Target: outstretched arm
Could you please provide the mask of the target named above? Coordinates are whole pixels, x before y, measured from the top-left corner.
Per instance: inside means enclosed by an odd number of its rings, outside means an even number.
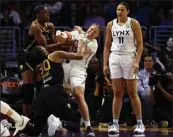
[[[60,47],[65,45],[66,40],[65,37],[61,43],[57,43],[51,44],[48,45],[46,40],[42,33],[41,29],[39,28],[37,24],[32,24],[30,28],[30,30],[31,34],[32,34],[39,45],[44,47],[50,52],[52,52],[56,50],[60,49]]]

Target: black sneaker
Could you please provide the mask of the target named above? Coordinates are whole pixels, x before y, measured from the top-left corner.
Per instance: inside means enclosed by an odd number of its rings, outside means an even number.
[[[88,126],[85,133],[86,136],[94,137],[95,135],[95,134],[92,128],[90,127],[92,126]]]

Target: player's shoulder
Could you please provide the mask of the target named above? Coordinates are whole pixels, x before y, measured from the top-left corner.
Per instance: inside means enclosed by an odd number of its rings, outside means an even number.
[[[94,49],[98,47],[98,43],[96,39],[92,39],[94,40],[88,41],[88,46],[89,44],[90,48]]]
[[[47,22],[47,25],[51,27],[55,27],[53,23],[49,22]]]
[[[131,19],[131,23],[134,24],[139,24],[138,20],[137,20],[133,18],[129,17]]]
[[[114,23],[116,19],[116,18],[112,20],[107,23],[107,28],[112,28],[112,26],[116,23]]]
[[[40,30],[40,28],[37,22],[35,21],[33,21],[30,26],[30,30],[32,31],[35,30],[33,31]]]

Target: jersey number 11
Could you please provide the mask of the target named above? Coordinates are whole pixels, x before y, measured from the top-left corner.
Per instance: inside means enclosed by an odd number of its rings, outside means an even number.
[[[118,37],[119,39],[119,44],[123,44],[124,42],[124,37]]]

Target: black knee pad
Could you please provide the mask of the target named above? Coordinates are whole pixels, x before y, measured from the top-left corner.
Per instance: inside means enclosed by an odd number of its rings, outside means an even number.
[[[24,84],[23,83],[22,88],[24,95],[23,103],[26,104],[32,104],[32,102],[34,94],[34,84]]]
[[[39,93],[41,88],[42,82],[43,81],[38,81],[37,83],[36,81],[36,85],[35,83],[37,93]]]

